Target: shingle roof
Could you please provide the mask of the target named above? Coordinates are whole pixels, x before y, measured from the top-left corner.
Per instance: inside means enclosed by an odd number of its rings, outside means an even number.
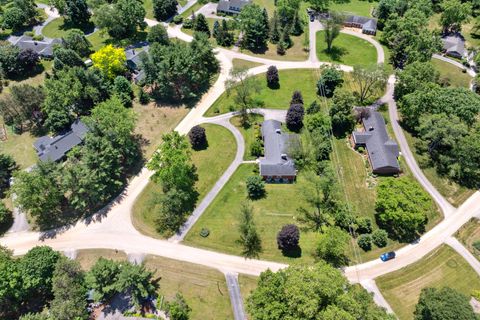
[[[381,114],[376,111],[372,111],[369,117],[363,118],[363,124],[366,131],[364,132],[353,132],[353,138],[356,144],[365,144],[372,166],[373,171],[377,171],[379,169],[387,167],[391,167],[400,169],[397,158],[399,155],[399,150],[396,142],[389,138],[386,128],[385,122]]]
[[[146,47],[129,49],[125,51],[126,55],[127,63],[128,67],[132,69],[132,70],[136,70],[140,69],[142,52],[143,53],[144,53],[148,52],[149,48],[148,46],[144,46]]]
[[[344,23],[351,24],[358,24],[362,25],[362,29],[364,30],[376,32],[377,28],[377,20],[373,18],[366,17],[353,15],[346,15]]]
[[[54,39],[47,41],[43,40],[41,41],[35,40],[31,37],[27,36],[22,36],[13,44],[22,50],[31,49],[39,54],[39,55],[49,57],[53,56],[53,49],[56,44],[61,44],[61,39]]]
[[[293,139],[296,139],[296,135],[281,133],[282,123],[276,120],[267,120],[262,123],[261,129],[264,142],[264,148],[265,152],[264,157],[260,159],[260,174],[263,176],[296,176],[296,171],[294,161],[288,157],[282,159],[282,155],[286,155],[289,145]]]
[[[230,12],[240,12],[241,9],[245,6],[251,3],[251,1],[249,0],[220,0],[218,3],[217,7],[217,11]],[[238,8],[238,10],[234,9],[232,8]]]
[[[88,129],[84,123],[78,119],[71,125],[71,130],[59,135],[53,137],[45,136],[39,138],[35,141],[34,146],[41,161],[57,161],[61,159],[74,147],[80,144],[83,140],[88,131]]]
[[[443,49],[448,53],[456,53],[462,57],[465,53],[465,41],[462,36],[458,34],[454,34],[454,35],[447,36],[442,38],[443,45]]]

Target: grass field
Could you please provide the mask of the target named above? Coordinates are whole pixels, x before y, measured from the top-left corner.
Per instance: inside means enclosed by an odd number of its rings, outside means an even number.
[[[464,259],[448,246],[444,245],[431,253],[418,262],[400,270],[391,273],[376,279],[376,282],[382,293],[400,320],[404,320],[413,319],[413,313],[422,288],[433,287],[439,288],[446,286],[453,288],[468,296],[475,289],[480,289],[480,278]]]
[[[55,19],[50,22],[42,29],[42,33],[45,37],[54,38],[60,38],[64,37],[69,29],[78,28],[82,29],[86,35],[92,32],[94,28],[94,24],[92,23],[88,26],[84,27],[84,28],[76,26],[71,26],[65,25],[64,19],[65,18],[61,17]]]
[[[228,290],[224,275],[218,271],[198,265],[170,259],[161,257],[148,255],[144,261],[147,268],[151,270],[156,270],[156,277],[160,278],[159,285],[160,283],[159,295],[164,297],[167,301],[173,299],[177,292],[181,292],[184,296],[188,304],[192,309],[190,319],[195,320],[215,319],[224,320],[231,319],[233,315],[229,299]],[[77,259],[85,270],[89,269],[99,257],[103,257],[120,261],[127,259],[125,252],[116,252],[112,250],[81,250],[78,254]],[[244,284],[247,288],[251,288],[251,282],[250,278]]]
[[[240,121],[240,117],[235,117],[230,119],[230,122],[235,125],[242,134],[245,142],[245,147],[244,160],[255,160],[256,158],[250,154],[250,148],[255,139],[255,124],[260,124],[263,120],[263,116],[259,115],[253,114],[250,118],[251,125],[247,127],[242,126]]]
[[[372,16],[372,11],[377,4],[378,3],[374,1],[356,0],[351,0],[347,3],[332,3],[330,6],[330,10],[350,14],[358,15],[368,17]]]
[[[305,35],[303,34],[299,36],[291,36],[292,41],[293,43],[292,47],[288,48],[284,55],[279,55],[276,50],[277,48],[276,44],[268,43],[268,47],[265,52],[257,53],[244,49],[241,49],[240,52],[246,54],[262,58],[275,60],[296,61],[303,61],[307,59],[309,55],[308,51],[304,50],[304,44]],[[308,34],[307,37],[308,40]]]
[[[33,144],[36,139],[30,132],[25,132],[21,134],[14,134],[10,127],[5,126],[7,133],[7,141],[0,141],[0,153],[5,154],[11,155],[22,170],[36,163],[38,158],[34,149]],[[0,118],[0,126],[2,125],[2,121]]]
[[[233,160],[236,152],[236,144],[233,135],[225,128],[215,125],[202,125],[206,130],[209,145],[207,149],[198,151],[193,151],[192,155],[192,159],[197,168],[198,180],[196,186],[199,193],[199,198],[198,203],[205,196],[224,172]],[[162,236],[156,231],[155,222],[156,217],[154,208],[155,204],[154,202],[157,197],[161,196],[161,187],[153,182],[149,182],[147,186],[136,200],[132,212],[132,220],[135,227],[141,232],[151,237],[162,238]]]
[[[253,68],[259,66],[263,65],[262,64],[245,60],[241,59],[233,59],[232,62],[234,68],[246,68],[248,69]]]
[[[341,33],[333,42],[333,44],[331,52],[327,52],[327,45],[324,38],[324,31],[319,31],[316,35],[317,53],[318,59],[321,61],[332,62],[352,66],[357,65],[361,65],[365,66],[377,63],[377,53],[375,47],[370,43],[365,40],[354,36]]]
[[[276,89],[272,89],[267,86],[265,74],[260,74],[255,76],[258,82],[259,91],[254,97],[264,102],[264,108],[277,109],[288,109],[292,94],[296,90],[301,91],[306,105],[308,105],[317,98],[316,90],[317,74],[317,70],[300,70],[279,70],[280,88]],[[216,116],[214,115],[230,112],[234,107],[234,96],[232,93],[229,97],[225,92],[219,98],[209,109],[206,114],[206,116]]]
[[[480,261],[480,250],[476,249],[473,245],[475,242],[480,241],[480,219],[472,218],[469,222],[462,227],[456,234],[456,236],[460,242],[462,242],[469,251]]]
[[[472,77],[468,73],[464,72],[459,68],[451,64],[441,60],[436,59],[432,59],[432,63],[437,71],[440,73],[440,81],[448,83],[453,87],[459,87],[470,88],[470,82],[472,81]]]

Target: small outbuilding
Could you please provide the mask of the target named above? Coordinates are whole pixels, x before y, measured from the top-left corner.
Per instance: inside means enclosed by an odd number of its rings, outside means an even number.
[[[442,37],[443,49],[444,54],[455,58],[460,59],[465,58],[466,54],[465,40],[461,34],[457,33]]]
[[[373,173],[384,175],[392,175],[400,173],[400,167],[398,162],[399,150],[397,143],[393,140],[389,138],[383,116],[378,111],[371,111],[362,119],[364,130],[362,131],[354,131],[352,134],[352,141],[355,148],[363,147],[367,149],[368,157]]]
[[[297,171],[295,167],[294,160],[288,156],[288,151],[290,144],[294,142],[298,137],[294,134],[287,134],[282,132],[282,122],[275,120],[267,120],[262,123],[261,130],[262,136],[264,143],[264,157],[260,158],[260,174],[265,181],[270,182],[291,182],[295,181],[297,175]]]
[[[251,0],[221,0],[218,2],[217,9],[217,13],[221,13],[226,14],[235,15],[240,13],[244,6],[251,4]]]
[[[126,63],[128,68],[132,73],[132,78],[135,83],[137,83],[144,79],[145,73],[142,68],[141,61],[141,56],[147,54],[150,46],[145,46],[140,48],[127,48],[125,51],[127,61]]]

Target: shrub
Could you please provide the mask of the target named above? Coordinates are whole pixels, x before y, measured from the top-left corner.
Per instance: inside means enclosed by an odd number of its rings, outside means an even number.
[[[197,150],[206,146],[207,142],[206,132],[204,128],[200,126],[196,125],[196,126],[192,127],[188,134],[188,135],[192,148]]]
[[[3,203],[3,202],[0,201],[0,232],[4,232],[9,227],[13,220],[13,217],[11,211],[7,209]]]
[[[372,229],[372,222],[370,218],[366,217],[358,217],[356,220],[357,228],[357,232],[361,234],[366,234],[371,233]]]
[[[31,38],[36,41],[40,41],[44,40],[44,36],[42,35],[35,35]]]
[[[304,109],[302,104],[292,104],[288,110],[287,112],[286,119],[286,123],[288,128],[293,131],[299,131],[303,126]]]
[[[264,196],[265,194],[265,184],[261,177],[259,176],[249,176],[246,181],[246,185],[248,196],[251,199],[258,199]]]
[[[200,236],[204,238],[208,237],[210,233],[209,229],[205,228],[202,228],[200,232]]]
[[[365,251],[367,251],[371,250],[372,244],[372,238],[370,234],[363,234],[358,238],[357,242],[360,248],[361,248]]]
[[[388,234],[385,230],[381,229],[378,229],[374,231],[372,235],[372,240],[375,245],[379,247],[385,247],[387,244],[388,238]]]
[[[23,70],[28,71],[36,66],[40,60],[38,53],[37,53],[31,49],[25,49],[20,52],[17,58],[19,67]]]
[[[332,66],[333,67],[328,67],[324,69],[317,84],[317,91],[320,96],[324,96],[328,98],[332,97],[337,86],[341,85],[343,82],[343,73]]]
[[[278,70],[276,66],[270,66],[268,69],[266,74],[267,84],[270,88],[278,88],[279,86],[279,77]]]
[[[307,107],[306,112],[308,114],[314,114],[319,112],[320,110],[320,105],[318,104],[316,100],[315,100]]]
[[[187,19],[183,24],[183,28],[188,29],[192,29],[194,24],[194,21],[191,19]]]
[[[472,245],[474,248],[475,249],[479,251],[480,251],[480,240],[475,240],[477,241],[474,241]]]
[[[296,104],[300,104],[303,105],[304,103],[303,97],[300,91],[294,91],[292,95],[292,96],[291,100],[290,105]]]
[[[173,18],[173,22],[178,25],[179,23],[180,25],[183,21],[183,17],[182,17],[178,15],[177,15]]]
[[[279,249],[283,251],[286,251],[297,248],[299,243],[300,235],[299,229],[296,225],[292,224],[286,224],[288,225],[284,225],[277,235],[277,244]]]
[[[147,37],[147,41],[151,43],[158,43],[162,45],[168,45],[169,41],[168,34],[166,29],[163,25],[159,24],[154,26],[153,26],[148,33]]]
[[[144,105],[149,103],[150,102],[150,98],[148,94],[140,87],[139,89],[138,96],[138,97],[140,104]]]
[[[263,152],[263,147],[261,141],[257,140],[256,140],[251,144],[250,149],[250,154],[255,157],[259,157],[262,156]]]

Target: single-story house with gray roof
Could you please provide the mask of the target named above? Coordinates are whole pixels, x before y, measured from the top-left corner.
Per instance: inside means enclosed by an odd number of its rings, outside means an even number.
[[[251,4],[251,0],[221,0],[218,2],[217,9],[217,13],[232,14],[239,14],[245,5]]]
[[[295,134],[287,134],[282,132],[282,122],[275,120],[267,120],[262,123],[261,130],[262,136],[264,143],[264,157],[260,158],[260,174],[265,181],[270,182],[292,182],[296,179],[297,171],[295,167],[294,160],[289,157],[287,153],[290,145],[297,137]]]
[[[465,57],[466,55],[465,41],[462,35],[457,33],[458,34],[454,34],[442,37],[443,49],[443,51],[446,55],[451,56],[455,58],[461,59]]]
[[[11,44],[17,46],[21,50],[25,50],[30,49],[36,52],[41,57],[49,58],[53,57],[53,50],[55,45],[61,45],[62,41],[61,39],[41,40],[35,40],[31,37],[23,35]]]
[[[144,71],[142,70],[141,59],[142,54],[146,54],[149,50],[149,46],[145,46],[140,48],[127,48],[125,51],[127,61],[126,62],[127,66],[132,73],[132,77],[135,83],[136,83],[144,79],[145,75]]]
[[[364,16],[348,15],[345,18],[344,22],[344,26],[349,27],[355,28],[362,29],[362,33],[372,35],[376,35],[377,29],[377,20],[373,18],[363,17]]]
[[[371,111],[368,116],[364,117],[363,120],[364,131],[354,131],[352,135],[353,144],[355,148],[362,147],[366,148],[369,160],[373,173],[377,174],[386,175],[398,174],[400,171],[400,167],[398,162],[399,150],[397,143],[393,140],[389,138],[383,116],[378,111]]]
[[[34,147],[41,162],[50,161],[56,162],[64,159],[67,153],[74,147],[82,143],[85,136],[89,130],[85,124],[78,119],[77,118],[71,126],[70,130],[53,137],[45,136],[38,138],[34,143]]]

